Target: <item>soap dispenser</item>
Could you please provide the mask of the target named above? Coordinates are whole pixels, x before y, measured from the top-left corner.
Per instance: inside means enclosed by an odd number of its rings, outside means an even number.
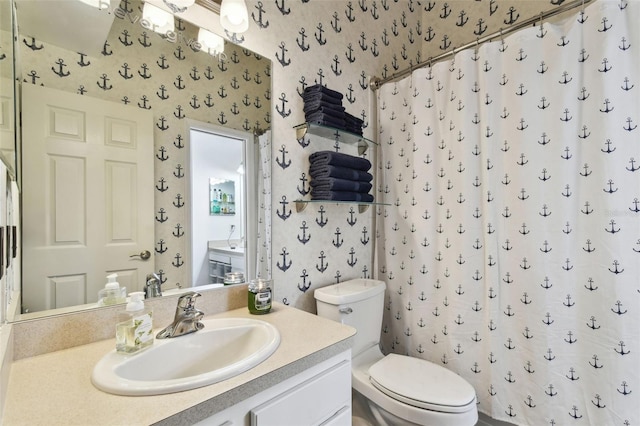
[[[107,282],[104,289],[101,289],[98,293],[98,306],[103,306],[119,304],[126,302],[126,287],[120,287],[119,283],[116,280],[118,275],[114,273],[107,276]]]
[[[119,318],[116,327],[116,349],[118,352],[131,353],[137,352],[152,345],[154,341],[153,329],[152,310],[144,306],[144,292],[133,292],[129,294],[130,300],[126,306],[126,310],[119,314]]]

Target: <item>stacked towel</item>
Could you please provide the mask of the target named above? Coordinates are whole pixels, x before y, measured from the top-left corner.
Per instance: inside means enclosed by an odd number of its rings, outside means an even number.
[[[369,172],[372,163],[367,159],[331,151],[320,151],[311,154],[309,158],[310,164],[309,173],[312,178],[311,183],[311,199],[318,200],[371,202],[375,199],[368,193],[372,187],[373,176]]]
[[[312,86],[306,87],[303,94],[305,118],[307,122],[328,126],[354,133],[362,136],[362,129],[363,121],[346,112],[342,103],[343,95],[320,84]]]

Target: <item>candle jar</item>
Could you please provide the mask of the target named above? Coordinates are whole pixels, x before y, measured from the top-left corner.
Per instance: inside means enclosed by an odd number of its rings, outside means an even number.
[[[249,282],[248,287],[248,308],[250,313],[258,315],[269,313],[272,305],[272,280],[268,280],[259,278]]]

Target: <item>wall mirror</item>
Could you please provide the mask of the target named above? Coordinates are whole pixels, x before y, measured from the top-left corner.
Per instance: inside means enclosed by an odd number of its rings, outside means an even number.
[[[234,169],[254,167],[244,195],[254,197],[242,204],[243,214],[230,237],[231,224],[219,224],[207,241],[229,242],[250,253],[253,265],[247,268],[254,274],[270,276],[268,231],[270,223],[263,204],[270,193],[269,135],[271,95],[271,61],[225,40],[223,53],[206,51],[198,41],[200,27],[176,16],[172,26],[156,33],[144,17],[144,2],[133,0],[99,2],[100,8],[82,1],[14,0],[18,31],[15,38],[17,91],[23,126],[17,169],[23,199],[22,292],[23,302],[21,319],[92,307],[108,273],[118,272],[118,281],[130,291],[143,291],[146,274],[156,272],[160,277],[165,295],[178,287],[190,287],[195,281],[191,235],[201,235],[205,229],[192,222],[193,200],[191,189],[190,151],[193,131],[241,133],[246,141]],[[107,135],[107,147],[102,149],[104,167],[85,157],[94,134]],[[101,272],[89,272],[77,266],[100,262]],[[97,239],[106,251],[85,251],[87,245]],[[90,189],[90,181],[97,181],[104,189]],[[209,195],[204,194],[205,212],[208,216]],[[106,257],[119,257],[118,263],[105,262]],[[138,173],[141,169],[149,170],[142,178]],[[213,22],[219,18],[207,10]],[[54,258],[47,250],[62,256]]]

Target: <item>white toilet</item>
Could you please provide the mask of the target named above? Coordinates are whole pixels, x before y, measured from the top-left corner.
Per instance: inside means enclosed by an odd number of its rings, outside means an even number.
[[[385,283],[377,280],[355,279],[315,290],[314,296],[316,300],[318,315],[357,328],[352,355],[353,425],[375,425],[474,426],[478,419],[475,390],[470,384],[453,372],[423,359],[394,354],[382,355],[379,344],[383,314]]]

